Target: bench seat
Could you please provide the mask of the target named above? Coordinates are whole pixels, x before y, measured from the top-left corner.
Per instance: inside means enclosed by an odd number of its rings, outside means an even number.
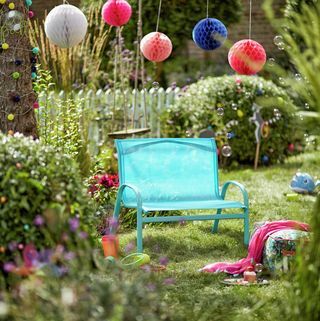
[[[145,212],[159,211],[182,210],[195,210],[216,209],[228,209],[233,208],[231,209],[237,208],[242,209],[246,206],[240,202],[236,201],[226,200],[204,200],[202,201],[195,201],[161,202],[148,202],[142,203],[142,210]],[[130,208],[137,208],[137,203],[130,203],[125,205],[125,207]]]

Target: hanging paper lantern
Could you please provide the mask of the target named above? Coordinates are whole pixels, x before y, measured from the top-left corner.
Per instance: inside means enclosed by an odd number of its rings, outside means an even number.
[[[78,44],[83,40],[85,36],[87,31],[88,23],[86,18],[82,11],[78,8],[72,5],[67,4],[63,4],[55,7],[48,15],[45,22],[45,31],[47,36],[52,43],[62,48],[70,48]]]
[[[160,32],[152,32],[143,37],[141,41],[140,46],[141,51],[145,58],[151,61],[156,62],[161,62],[167,59],[170,55],[172,51],[172,43],[168,36]]]
[[[102,16],[105,22],[110,25],[112,26],[119,27],[126,24],[130,20],[132,13],[132,9],[130,5],[127,1],[123,0],[108,0],[105,4],[102,9]]]
[[[220,21],[216,19],[212,18],[207,18],[202,20],[197,23],[193,30],[193,39],[197,46],[205,50],[214,50],[218,48],[223,44],[227,37],[227,30],[224,24]]]
[[[233,70],[240,74],[247,75],[253,75],[259,72],[263,67],[266,62],[266,53],[263,47],[258,42],[248,39],[239,41],[232,46],[229,52],[228,57],[229,63]]]

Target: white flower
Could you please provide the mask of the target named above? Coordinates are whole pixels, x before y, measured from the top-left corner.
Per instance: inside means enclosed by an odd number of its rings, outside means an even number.
[[[7,304],[4,302],[0,301],[0,317],[2,317],[6,316],[9,312],[9,308],[8,304]]]
[[[61,300],[64,305],[69,306],[74,304],[76,300],[76,298],[73,289],[64,287],[66,288],[64,288],[61,289]]]

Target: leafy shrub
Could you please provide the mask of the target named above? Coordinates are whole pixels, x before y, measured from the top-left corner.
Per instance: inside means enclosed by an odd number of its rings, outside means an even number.
[[[193,84],[183,92],[174,105],[163,113],[162,120],[163,136],[174,137],[198,136],[201,130],[211,127],[216,134],[216,138],[219,148],[228,143],[232,148],[232,161],[243,163],[253,162],[256,148],[255,131],[255,124],[249,120],[253,115],[252,107],[254,102],[262,107],[261,114],[265,121],[272,119],[270,135],[262,140],[260,155],[267,155],[269,163],[274,163],[278,161],[282,161],[287,153],[289,143],[293,143],[300,140],[300,136],[297,130],[292,112],[295,107],[285,91],[271,82],[258,77],[236,76],[210,77]],[[223,112],[223,116],[218,115],[219,110]]]
[[[33,271],[26,277],[22,278],[6,265],[11,282],[7,292],[0,286],[0,318],[7,320],[38,320],[72,321],[93,320],[122,320],[126,321],[143,320],[153,321],[158,320],[171,320],[167,305],[163,299],[164,285],[169,284],[163,276],[157,273],[152,273],[148,265],[144,270],[140,269],[126,271],[116,261],[112,262],[103,259],[101,246],[98,251],[82,233],[75,234],[73,244],[61,240],[61,244],[47,249],[43,252],[34,250],[27,258],[32,260]],[[70,235],[70,229],[64,230]]]
[[[89,152],[88,131],[89,124],[93,116],[89,116],[90,112],[84,108],[85,103],[85,99],[75,99],[72,95],[68,95],[64,98],[59,96],[57,99],[52,99],[53,90],[51,91],[54,86],[53,79],[49,71],[39,70],[37,79],[34,83],[34,89],[39,96],[40,108],[36,111],[38,120],[38,129],[41,141],[46,144],[60,150],[71,157],[76,160],[79,165],[82,176],[88,176],[90,171],[91,159]]]
[[[41,248],[60,243],[65,225],[69,223],[79,224],[75,221],[84,214],[86,219],[90,219],[89,201],[83,187],[77,164],[70,157],[58,152],[53,148],[43,145],[37,141],[17,135],[13,137],[0,135],[0,219],[1,223],[0,234],[0,261],[14,257],[24,245],[33,243],[37,248]]]

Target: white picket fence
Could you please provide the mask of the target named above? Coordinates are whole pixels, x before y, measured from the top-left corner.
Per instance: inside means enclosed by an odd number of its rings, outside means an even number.
[[[58,106],[58,102],[72,98],[77,101],[81,101],[80,105],[83,111],[89,112],[92,116],[89,123],[88,134],[88,139],[94,150],[106,139],[105,132],[107,127],[116,130],[125,130],[123,109],[127,106],[127,129],[150,128],[150,137],[161,137],[161,127],[160,116],[164,109],[169,108],[176,100],[180,95],[181,89],[177,87],[175,88],[170,87],[166,89],[162,88],[153,88],[149,90],[129,90],[122,92],[117,89],[115,94],[113,89],[95,91],[91,90],[82,90],[78,92],[67,93],[63,91],[59,92],[51,92],[47,95],[40,95],[40,105],[42,100],[48,99],[51,106]],[[116,105],[116,114],[121,115],[114,127],[112,125],[112,116],[114,109]]]

